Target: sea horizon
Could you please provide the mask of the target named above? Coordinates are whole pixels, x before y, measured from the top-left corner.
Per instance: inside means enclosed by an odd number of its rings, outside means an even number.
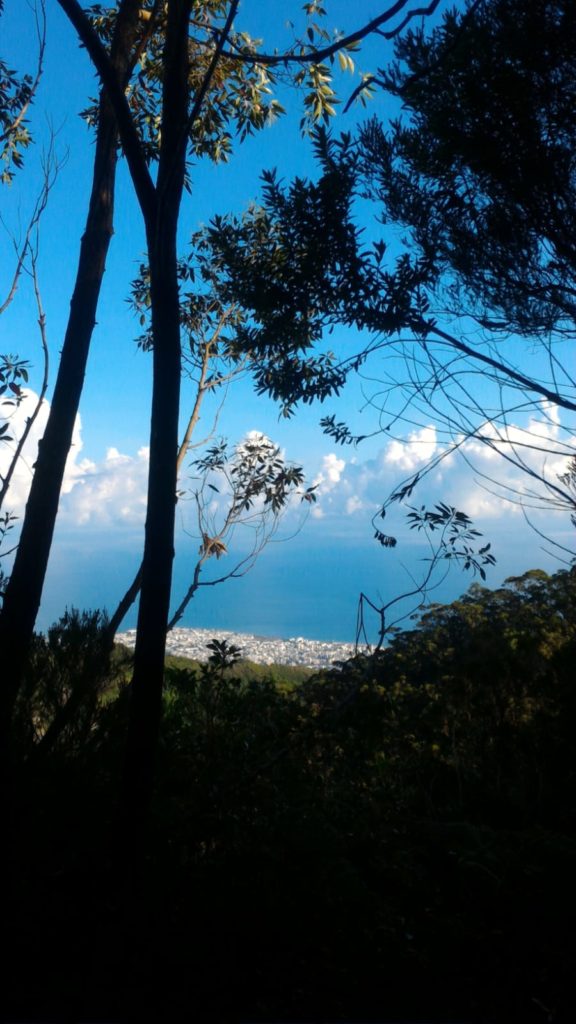
[[[378,607],[415,587],[394,552],[384,551],[370,538],[349,537],[309,545],[301,537],[288,544],[271,544],[248,574],[215,586],[203,586],[189,605],[178,627],[250,634],[264,638],[284,640],[298,637],[319,642],[354,644],[357,638],[358,602],[362,592]],[[78,544],[59,545],[52,560],[37,627],[42,632],[59,619],[67,608],[113,611],[138,568],[140,552],[133,547],[104,551]],[[428,594],[432,602],[451,602],[467,591],[473,582],[483,582],[469,573],[453,570],[437,589]],[[492,589],[501,585],[505,578],[521,571],[511,545],[488,575],[485,585]],[[416,621],[408,615],[416,610],[419,601],[414,597],[389,609],[386,625],[390,627],[396,621],[404,629],[412,629]],[[179,558],[174,569],[172,610],[176,607],[189,586],[190,560]],[[379,621],[375,612],[368,612],[366,620],[368,639],[373,643],[377,640]],[[136,628],[138,604],[133,605],[118,631]],[[525,569],[541,567],[554,572],[558,566],[535,551],[534,564]],[[208,569],[223,572],[224,559]]]

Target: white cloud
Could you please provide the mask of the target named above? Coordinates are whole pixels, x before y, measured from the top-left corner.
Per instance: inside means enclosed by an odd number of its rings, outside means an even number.
[[[489,423],[482,432],[489,444],[477,438],[462,443],[462,455],[450,453],[421,482],[413,497],[414,503],[431,505],[441,500],[467,513],[478,525],[484,520],[519,523],[521,508],[505,499],[505,487],[526,494],[528,489],[546,496],[545,486],[531,479],[528,473],[501,458],[500,450],[514,451],[529,468],[553,481],[566,469],[567,433],[554,409],[549,409],[546,416],[522,426],[510,424],[502,435]],[[405,442],[391,439],[370,457],[363,459],[362,444],[349,459],[334,451],[324,454],[315,477],[317,503],[310,508],[311,518],[366,524],[396,487],[443,451],[434,426],[429,425],[410,433]],[[141,528],[145,519],[149,449],[142,446],[134,455],[110,446],[99,463],[82,457],[81,420],[77,418],[62,491],[59,521],[68,528],[85,527],[112,529]],[[27,495],[40,439],[45,428],[49,407],[44,401],[14,476],[6,506],[21,516]],[[18,437],[34,407],[37,396],[28,390],[20,407],[9,410],[10,434]],[[0,444],[0,473],[6,473],[13,444]],[[252,430],[246,437],[252,440],[262,435]],[[0,415],[7,410],[0,405]]]
[[[49,412],[49,403],[44,400],[27,439],[12,478],[6,506],[20,515],[26,502],[37,456],[39,442],[44,434]],[[33,414],[38,402],[38,395],[30,389],[23,389],[24,398],[17,407],[12,408],[0,404],[0,423],[7,422],[9,427],[8,434],[13,439],[9,442],[0,443],[0,474],[5,475],[11,462],[18,440],[23,434],[27,421]],[[94,463],[86,459],[78,461],[78,457],[82,449],[81,430],[81,419],[77,416],[73,432],[72,444],[66,465],[63,494],[69,493],[78,479],[93,471]]]
[[[316,487],[319,494],[324,494],[331,490],[340,480],[346,465],[345,459],[340,458],[333,452],[323,456],[321,472],[313,479],[313,485]]]
[[[111,527],[124,525],[133,527],[142,525],[145,519],[148,466],[148,449],[140,449],[135,457],[121,453],[116,448],[109,448],[102,464],[91,466],[89,471],[77,476],[70,491],[62,501],[61,512],[62,522],[71,526]]]
[[[132,461],[130,456],[121,454],[116,447],[109,447],[106,452],[106,464],[113,465],[129,464]]]
[[[133,456],[121,453],[115,446],[108,448],[105,459],[99,464],[87,458],[79,458],[82,451],[81,420],[78,415],[74,427],[72,444],[67,461],[62,489],[59,518],[66,526],[111,526],[120,524],[141,525],[145,518],[148,449],[143,447]],[[27,440],[11,481],[6,507],[21,517],[27,498],[40,441],[45,429],[49,411],[49,403],[44,401]],[[28,418],[36,407],[38,397],[32,390],[26,390],[24,399],[17,408],[0,407],[0,422],[7,421],[12,442],[0,444],[0,473],[5,476],[14,451],[17,439],[21,436]]]
[[[347,515],[351,515],[358,511],[362,510],[365,508],[364,504],[361,500],[356,494],[347,499],[345,509]]]
[[[432,505],[440,500],[459,509],[475,520],[501,520],[505,524],[523,517],[521,504],[508,500],[513,494],[523,495],[527,504],[542,504],[550,495],[540,477],[556,484],[558,476],[566,470],[571,445],[576,451],[575,438],[571,438],[561,424],[556,410],[546,410],[542,419],[529,421],[525,427],[510,423],[500,434],[493,424],[487,422],[481,434],[486,439],[475,438],[462,443],[460,452],[449,452],[419,483],[412,499],[414,503]],[[333,454],[324,456],[322,467],[316,479],[318,483],[316,517],[324,516],[369,519],[396,488],[415,473],[425,468],[431,458],[440,456],[444,450],[438,439],[435,427],[429,424],[411,433],[404,442],[397,439],[390,440],[372,457],[361,462],[362,446],[358,448],[354,458],[347,462]],[[514,465],[501,454],[515,455],[524,465]],[[559,517],[552,519],[547,511],[548,521],[560,527]],[[338,470],[329,474],[330,466]]]
[[[384,451],[384,458],[386,463],[395,465],[399,468],[407,472],[415,470],[419,465],[423,465],[436,454],[439,449],[435,427],[430,425],[411,433],[405,441],[393,440],[389,443]]]

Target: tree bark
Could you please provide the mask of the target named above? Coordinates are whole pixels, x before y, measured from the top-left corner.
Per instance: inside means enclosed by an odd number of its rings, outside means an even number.
[[[203,356],[199,381],[197,385],[196,396],[192,412],[189,418],[184,437],[178,449],[176,468],[177,480],[180,474],[183,463],[190,446],[193,433],[200,417],[200,411],[205,393],[210,389],[211,385],[206,383],[211,356],[211,348],[212,342],[208,342]],[[142,563],[141,563],[130,585],[124,594],[110,618],[107,628],[107,640],[110,650],[113,646],[115,637],[123,620],[140,592],[142,581]]]
[[[118,132],[115,112],[106,93],[101,91],[92,189],[85,230],[82,238],[76,280],[70,306],[70,313],[46,431],[40,445],[17,552],[0,617],[0,648],[3,652],[4,684],[0,690],[0,712],[2,739],[8,741],[11,718],[26,661],[41,598],[53,535],[63,477],[81,395],[107,253],[113,232],[114,191],[117,160]],[[131,69],[132,54],[139,30],[139,0],[124,0],[119,9],[109,60],[123,87]]]
[[[156,189],[157,207],[154,218],[145,215],[150,275],[153,349],[153,385],[147,506],[141,592],[137,628],[124,780],[124,807],[127,823],[138,826],[145,818],[152,792],[155,756],[161,714],[166,632],[169,610],[174,549],[174,530],[177,480],[178,430],[181,365],[179,289],[177,266],[177,226],[185,173],[188,114],[188,22],[192,0],[169,0],[165,46],[160,159]]]

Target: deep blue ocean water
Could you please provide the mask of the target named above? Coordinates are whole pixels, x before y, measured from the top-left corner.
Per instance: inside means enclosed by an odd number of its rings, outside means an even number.
[[[369,536],[329,538],[317,530],[313,542],[303,534],[289,542],[269,545],[248,575],[213,587],[202,588],[190,605],[180,626],[226,629],[284,638],[298,636],[319,640],[353,642],[355,638],[358,601],[361,590],[377,603],[386,601],[412,588],[413,584],[400,563],[404,560],[417,579],[422,572],[424,550],[399,548],[392,552],[381,548]],[[43,630],[60,616],[66,606],[112,609],[126,588],[138,564],[138,548],[117,546],[107,550],[100,537],[97,542],[60,540],[53,556],[38,625]],[[515,550],[509,545],[490,574],[486,585],[496,588],[505,577],[538,566],[553,572],[558,566],[535,549],[532,557],[525,549]],[[456,569],[432,596],[433,600],[450,601],[466,591],[474,577]],[[185,592],[196,547],[191,543],[188,559],[180,557],[175,564],[173,592],[176,600]],[[131,629],[136,623],[136,609],[131,610],[122,627]],[[222,572],[227,567],[224,557],[209,568]]]

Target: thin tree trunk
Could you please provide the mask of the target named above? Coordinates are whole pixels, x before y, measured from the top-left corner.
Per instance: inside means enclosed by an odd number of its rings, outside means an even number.
[[[146,218],[151,290],[153,351],[153,383],[147,509],[141,590],[131,692],[131,703],[124,777],[124,810],[128,826],[140,826],[146,814],[152,793],[155,756],[161,713],[166,633],[171,592],[177,476],[179,398],[181,378],[180,316],[177,258],[177,226],[185,172],[188,112],[188,23],[191,0],[170,0],[168,10],[164,63],[161,150],[156,190],[157,206],[153,222]]]
[[[200,417],[200,410],[204,396],[209,387],[206,382],[210,360],[210,341],[206,346],[206,350],[203,360],[193,409],[188,421],[184,437],[178,449],[176,465],[176,475],[178,479],[185,458],[190,446],[192,435]],[[109,621],[107,628],[107,641],[111,649],[114,643],[115,636],[124,618],[139,594],[142,582],[142,562],[139,567],[131,583],[116,608]]]
[[[0,694],[0,713],[2,738],[7,744],[14,703],[21,681],[40,603],[53,535],[63,477],[81,395],[106,258],[113,230],[114,189],[117,160],[117,125],[115,113],[106,93],[101,93],[92,189],[85,231],[82,238],[76,279],[56,383],[45,433],[39,445],[38,455],[18,548],[0,616],[0,640],[5,678]],[[131,67],[131,54],[138,34],[139,18],[139,0],[124,0],[119,10],[116,29],[111,51],[111,61],[120,82],[124,83]]]

